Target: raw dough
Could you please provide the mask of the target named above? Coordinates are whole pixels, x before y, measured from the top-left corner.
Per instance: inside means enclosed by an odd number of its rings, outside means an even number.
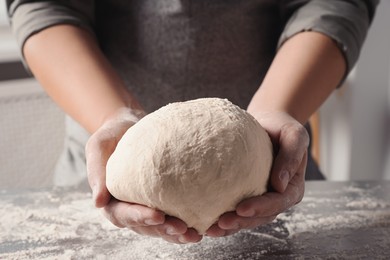
[[[107,187],[111,194],[119,200],[146,205],[150,207],[159,209],[167,214],[182,219],[188,226],[192,227],[202,234],[225,212],[232,211],[242,199],[264,193],[266,189],[273,157],[272,152],[272,146],[269,136],[256,120],[248,113],[226,99],[212,98],[203,98],[194,100],[169,104],[146,116],[127,131],[118,144],[116,149],[107,163]]]

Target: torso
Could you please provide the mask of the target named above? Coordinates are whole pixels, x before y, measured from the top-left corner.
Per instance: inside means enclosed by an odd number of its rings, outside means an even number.
[[[106,0],[96,2],[96,30],[102,49],[126,83],[128,87],[137,97],[142,105],[150,112],[168,103],[203,97],[219,97],[226,98],[245,109],[260,84],[275,54],[278,39],[283,28],[277,1],[272,0],[224,1],[194,0],[168,0],[164,1],[144,0]]]

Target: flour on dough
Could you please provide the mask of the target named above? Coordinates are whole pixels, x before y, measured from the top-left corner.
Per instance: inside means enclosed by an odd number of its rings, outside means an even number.
[[[273,158],[271,141],[266,132],[251,115],[226,99],[212,98],[203,98],[184,102],[171,103],[146,116],[127,131],[118,144],[107,164],[107,173],[106,180],[108,189],[113,196],[119,200],[146,205],[150,207],[159,209],[169,215],[182,219],[188,226],[192,227],[202,234],[213,224],[217,221],[220,215],[229,211],[234,211],[237,204],[245,198],[261,194],[266,191],[269,174]]]

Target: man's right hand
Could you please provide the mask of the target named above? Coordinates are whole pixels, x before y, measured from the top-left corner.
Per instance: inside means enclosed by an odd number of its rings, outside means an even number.
[[[166,216],[164,212],[141,205],[120,201],[111,196],[106,186],[106,165],[109,158],[114,151],[119,141],[126,131],[142,118],[146,114],[142,111],[136,111],[124,107],[104,122],[104,123],[90,138],[86,146],[86,153],[88,180],[93,192],[93,199],[96,207],[101,208],[105,217],[115,225],[121,228],[128,228],[140,234],[163,238],[165,240],[174,243],[192,243],[200,241],[203,238],[194,229],[190,228],[181,220],[170,216]]]

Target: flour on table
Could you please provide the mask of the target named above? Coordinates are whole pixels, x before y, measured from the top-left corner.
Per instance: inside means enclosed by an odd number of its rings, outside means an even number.
[[[180,245],[172,244],[159,239],[139,235],[129,230],[117,228],[102,216],[99,210],[94,208],[90,193],[75,191],[47,191],[17,194],[2,193],[0,203],[0,259],[161,259],[168,260],[185,259],[257,259],[261,258],[272,259],[300,259],[303,255],[310,256],[314,259],[372,259],[373,255],[383,257],[377,259],[390,259],[390,202],[378,200],[371,192],[375,187],[366,191],[352,187],[347,191],[336,191],[333,197],[321,198],[321,191],[313,191],[307,192],[302,202],[290,210],[282,214],[271,224],[251,230],[244,230],[232,236],[217,239],[205,238],[198,244]],[[360,247],[352,247],[351,241],[359,241]],[[334,212],[322,210],[334,208]]]

